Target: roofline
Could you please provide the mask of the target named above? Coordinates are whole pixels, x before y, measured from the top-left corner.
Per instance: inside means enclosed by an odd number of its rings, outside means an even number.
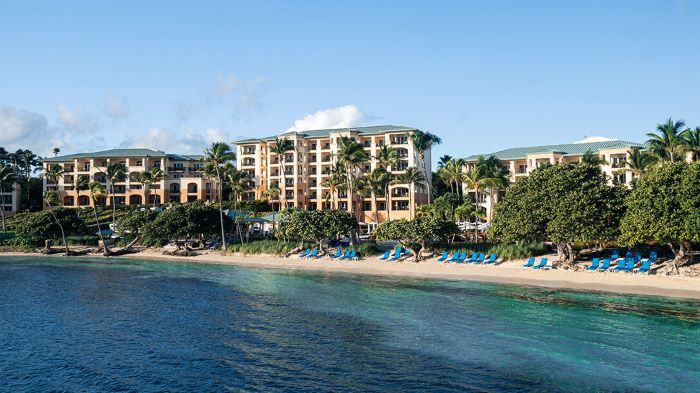
[[[535,146],[513,147],[490,153],[482,154],[472,155],[464,159],[465,162],[475,162],[481,157],[486,157],[495,156],[499,153],[511,149],[522,149],[537,148],[558,147],[565,145],[583,145],[583,143],[572,143],[568,144],[563,144],[549,145]],[[628,144],[627,147],[639,147],[644,148],[646,144],[642,143],[620,140],[610,141],[590,142],[584,144],[598,144],[614,142],[619,142],[623,144]],[[559,154],[565,156],[583,155],[579,154],[568,153],[552,149],[550,150],[543,150],[539,152],[532,153],[527,155],[545,154]],[[506,161],[522,159],[526,159],[528,155],[524,156],[521,156],[504,159],[500,159],[498,160]],[[612,148],[602,148],[598,150],[618,149],[620,148],[610,147]]]
[[[361,135],[375,135],[391,133],[419,131],[418,128],[402,126],[386,125],[382,125],[378,126],[352,127],[329,129],[314,129],[299,131],[286,131],[277,135],[258,138],[249,138],[231,142],[236,145],[245,144],[258,143],[273,140],[278,137],[282,137],[288,135],[298,135],[304,137],[304,139],[310,139],[327,138],[332,132],[355,132]],[[377,131],[363,131],[362,128],[374,128],[377,127],[396,127],[397,129],[393,130],[389,129]],[[305,135],[305,133],[314,132],[323,132],[327,131],[329,135]]]

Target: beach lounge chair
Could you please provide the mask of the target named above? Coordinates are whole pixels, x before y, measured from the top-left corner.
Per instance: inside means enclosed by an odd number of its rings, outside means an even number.
[[[484,256],[486,255],[482,253],[478,255],[477,259],[472,262],[477,264],[483,262],[486,256]]]
[[[303,257],[303,259],[305,259],[316,258],[318,253],[318,249],[316,248],[314,248],[310,253]]]
[[[449,258],[448,257],[449,253],[447,251],[443,251],[442,255],[437,259],[437,262],[442,262]]]
[[[453,257],[446,261],[449,262],[455,262],[459,260],[462,253],[460,252],[455,252],[453,255]]]
[[[613,250],[611,257],[610,256],[611,261],[615,261],[615,260],[619,259],[619,251],[617,250]]]
[[[459,257],[459,259],[455,262],[460,263],[465,263],[465,262],[467,258],[467,252],[462,252]]]
[[[621,271],[626,273],[631,271],[633,270],[636,263],[636,262],[635,258],[631,258],[626,260],[627,261],[625,266]]]
[[[655,262],[655,257],[653,260],[650,256],[650,258],[642,262],[642,264],[640,268],[634,269],[635,274],[636,273],[648,273],[650,269],[651,263]]]
[[[526,264],[522,265],[523,270],[524,269],[527,269],[533,267],[534,263],[536,259],[534,257],[530,257],[532,258],[529,258]]]
[[[346,250],[344,254],[340,257],[336,259],[341,260],[348,259],[351,253],[351,251],[350,250]]]
[[[334,255],[330,255],[331,260],[332,259],[335,259],[341,257],[342,255],[342,250],[340,249],[338,249]]]
[[[393,261],[397,260],[401,257],[402,253],[402,249],[399,245],[396,250],[394,256],[388,259],[389,261]]]
[[[605,271],[610,267],[611,259],[612,258],[607,258],[603,260],[602,265],[596,270],[601,271]]]
[[[545,268],[546,267],[548,263],[548,259],[546,258],[541,258],[539,265],[534,265],[533,267],[534,269],[538,269]]]
[[[307,256],[311,251],[311,249],[309,248],[307,248],[306,251],[298,255],[300,256],[297,257],[302,258],[303,258]]]
[[[382,257],[378,258],[380,260],[387,260],[390,256],[390,251],[386,251]]]
[[[592,263],[590,267],[585,270],[589,271],[594,271],[598,269],[600,265],[600,258],[593,258]]]
[[[616,267],[611,270],[614,271],[618,272],[625,268],[626,263],[628,259],[629,258],[625,258],[623,259],[619,259],[618,263]]]
[[[496,262],[497,258],[497,254],[491,254],[489,258],[486,260],[484,262],[485,266],[487,264],[492,264]]]
[[[356,250],[352,250],[352,251],[347,259],[346,257],[345,260],[357,260],[359,259]]]
[[[478,253],[473,253],[470,258],[465,258],[464,262],[469,263],[475,261],[478,257]],[[466,253],[465,254],[466,256]]]

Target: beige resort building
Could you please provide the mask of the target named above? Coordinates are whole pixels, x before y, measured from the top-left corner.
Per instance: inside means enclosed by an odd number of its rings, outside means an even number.
[[[215,179],[205,178],[202,173],[203,164],[199,155],[186,155],[166,153],[162,151],[143,148],[115,149],[91,153],[82,153],[46,158],[41,161],[44,169],[57,164],[66,172],[55,184],[44,178],[43,191],[57,191],[63,207],[81,207],[93,205],[88,191],[76,191],[73,182],[80,175],[88,176],[90,182],[99,182],[106,186],[108,185],[104,173],[108,164],[115,163],[123,165],[127,173],[125,181],[114,183],[114,205],[138,205],[148,203],[162,203],[170,201],[182,202],[195,201],[214,201],[216,196]],[[137,179],[138,173],[155,167],[161,168],[165,175],[165,180],[150,185],[150,191],[146,192],[143,185]],[[110,198],[100,198],[97,205],[108,206],[112,202]]]
[[[340,137],[351,137],[363,146],[365,151],[372,158],[364,164],[359,175],[367,174],[377,167],[376,155],[382,146],[388,146],[397,151],[400,158],[399,164],[389,169],[394,175],[400,175],[409,167],[419,167],[420,158],[412,146],[410,135],[418,129],[408,127],[387,125],[379,126],[316,130],[283,133],[278,136],[292,141],[295,148],[286,153],[284,169],[276,154],[270,152],[270,147],[274,145],[275,136],[258,139],[249,139],[236,141],[237,169],[248,172],[255,181],[255,191],[246,196],[249,199],[262,199],[266,190],[274,183],[278,184],[280,190],[285,193],[287,206],[301,208],[307,210],[328,209],[332,206],[330,190],[323,185],[336,161]],[[427,203],[427,187],[413,189],[407,184],[397,184],[390,187],[389,215],[391,219],[408,218],[415,212],[416,205]],[[360,211],[355,212],[360,223],[375,223],[373,198],[361,198],[356,195],[354,199]],[[338,208],[351,211],[350,196],[341,190],[337,204]],[[384,198],[378,198],[377,202],[379,213],[378,221],[384,223],[387,219],[386,204]],[[431,177],[430,150],[426,154],[427,173],[429,182]],[[281,171],[285,171],[285,184],[282,184],[283,178]],[[409,196],[413,191],[413,199]]]
[[[19,183],[14,183],[11,188],[9,186],[4,189],[0,191],[0,209],[2,209],[5,216],[6,217],[12,216],[18,212],[20,208],[20,187]]]
[[[626,168],[625,162],[629,157],[629,152],[633,149],[644,148],[642,144],[627,141],[611,140],[584,142],[566,144],[511,148],[487,154],[474,155],[466,158],[466,172],[473,168],[479,157],[495,156],[505,168],[509,170],[511,184],[526,176],[532,171],[543,164],[568,163],[580,162],[584,154],[589,151],[598,155],[604,162],[601,166],[602,171],[606,174],[611,183],[615,182],[630,185],[633,178],[632,172]],[[479,204],[486,209],[487,219],[492,217],[492,208],[503,196],[503,190],[499,194],[491,196],[486,193],[480,193]],[[474,190],[470,190],[465,185],[462,192],[474,194]]]

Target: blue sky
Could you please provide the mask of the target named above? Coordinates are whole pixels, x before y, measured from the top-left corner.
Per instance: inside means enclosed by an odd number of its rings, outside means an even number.
[[[146,146],[180,152],[197,152],[212,140],[271,135],[295,127],[391,124],[411,126],[435,132],[445,140],[433,155],[465,156],[516,146],[569,142],[596,135],[639,141],[669,116],[685,119],[690,126],[700,125],[700,70],[700,34],[695,26],[700,15],[700,1],[499,1],[479,2],[457,1],[372,1],[344,2],[308,1],[134,2],[45,2],[17,1],[0,3],[0,145],[9,148],[28,147],[43,155],[57,145],[64,153],[122,146]]]

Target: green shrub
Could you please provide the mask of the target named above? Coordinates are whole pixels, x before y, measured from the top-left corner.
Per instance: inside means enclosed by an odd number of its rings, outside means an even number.
[[[490,254],[494,253],[498,255],[499,259],[508,260],[520,259],[542,255],[549,251],[544,243],[505,244],[505,243],[498,244],[488,243],[472,244],[453,244],[435,248],[439,250],[446,250],[452,252],[466,252],[469,256],[474,253],[479,253]]]
[[[377,249],[376,242],[370,241],[351,246],[346,249],[353,251],[353,250],[357,252],[359,256],[366,257],[379,253],[379,250]]]
[[[299,246],[300,242],[288,242],[272,240],[256,240],[248,243],[236,244],[232,244],[227,247],[229,252],[241,253],[245,255],[254,254],[260,254],[283,255],[288,253]],[[309,242],[305,247],[310,248],[312,247]]]

